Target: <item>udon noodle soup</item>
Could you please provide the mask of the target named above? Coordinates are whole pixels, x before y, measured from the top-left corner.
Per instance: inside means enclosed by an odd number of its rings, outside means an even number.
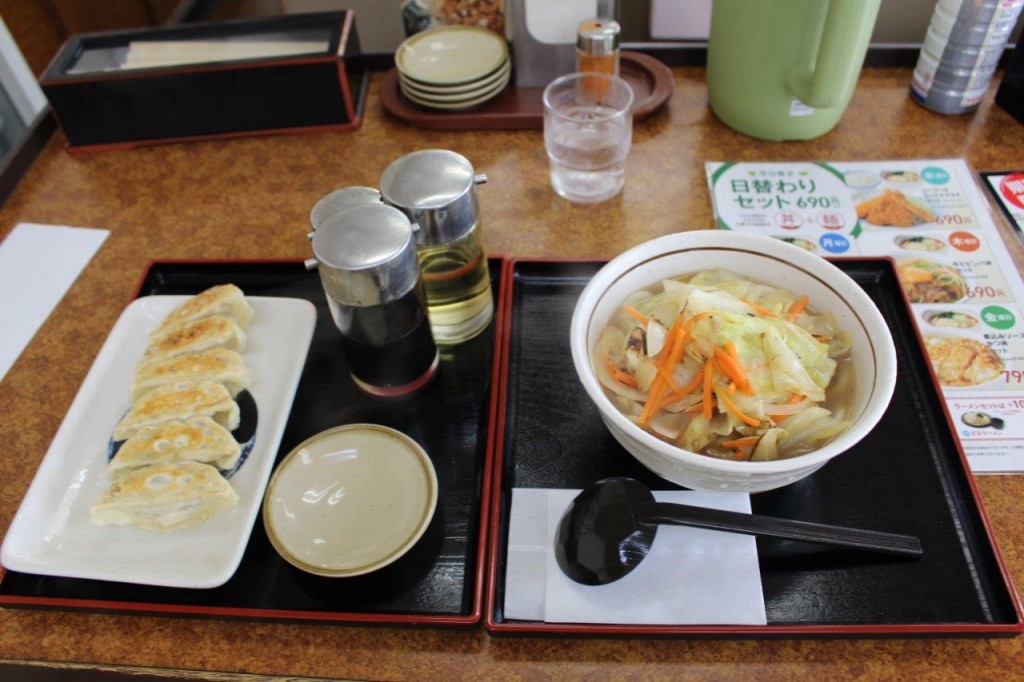
[[[677,279],[664,280],[657,287],[632,293],[600,334],[592,359],[594,369],[608,396],[629,419],[655,436],[690,451],[732,460],[761,461],[798,456],[822,447],[848,428],[847,416],[855,382],[849,336],[829,313],[817,313],[808,303],[808,297],[751,280],[720,268]]]

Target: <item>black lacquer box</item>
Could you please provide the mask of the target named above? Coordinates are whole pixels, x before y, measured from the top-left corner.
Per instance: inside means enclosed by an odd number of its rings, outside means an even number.
[[[360,126],[369,76],[361,62],[354,12],[344,11],[189,24],[181,26],[75,35],[66,42],[39,80],[72,150],[126,147],[149,143],[228,136],[356,129]]]

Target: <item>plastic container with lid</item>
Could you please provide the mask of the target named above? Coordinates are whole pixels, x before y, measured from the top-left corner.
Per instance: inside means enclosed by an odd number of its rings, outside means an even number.
[[[941,113],[956,114],[972,111],[977,107],[985,93],[1022,8],[1024,0],[940,0],[936,6],[913,74],[910,91],[913,98],[924,107]]]

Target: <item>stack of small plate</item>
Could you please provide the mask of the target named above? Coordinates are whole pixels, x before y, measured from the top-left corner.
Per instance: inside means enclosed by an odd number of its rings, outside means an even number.
[[[417,34],[404,41],[396,51],[395,58],[401,92],[407,99],[422,106],[436,109],[455,110],[465,109],[479,105],[498,95],[508,84],[512,72],[506,40],[494,32],[476,27],[455,25],[435,28]]]

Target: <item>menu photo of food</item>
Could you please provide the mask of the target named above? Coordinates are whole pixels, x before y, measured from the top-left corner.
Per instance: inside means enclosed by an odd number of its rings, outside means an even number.
[[[775,238],[803,249],[809,252],[815,253],[819,253],[820,250],[815,242],[809,239],[789,236],[780,236],[776,235]]]
[[[1024,387],[1024,316],[1016,306],[959,303],[951,305],[933,305],[915,306],[914,313],[930,360],[938,380],[943,387],[957,389],[972,389],[983,385],[986,390],[1019,390]]]
[[[1008,395],[977,396],[973,395],[963,396],[956,395],[946,400],[955,430],[963,442],[969,443],[971,447],[996,458],[1003,458],[1009,456],[1008,446],[1024,436],[1024,405],[1019,398]]]
[[[929,327],[945,329],[971,329],[975,328],[979,325],[980,321],[978,317],[970,312],[958,309],[934,310],[925,310],[922,315],[924,323]]]
[[[968,282],[964,275],[956,268],[936,260],[924,258],[915,258],[898,261],[898,271],[903,287],[911,303],[955,303],[968,296]]]
[[[862,221],[877,227],[886,227],[909,228],[933,223],[938,219],[938,215],[922,195],[906,193],[899,189],[885,188],[880,191],[859,195],[855,199],[856,216]]]
[[[998,354],[986,342],[969,336],[953,335],[948,336],[926,335],[924,339],[926,348],[936,375],[941,385],[949,387],[971,387],[989,383],[1000,379],[1005,368],[1005,364]]]
[[[902,235],[895,238],[894,243],[899,249],[907,251],[938,252],[946,251],[949,247],[947,241],[940,237],[921,234],[915,234],[911,235]]]
[[[991,428],[997,430],[1002,430],[1005,426],[1005,420],[989,413],[976,410],[969,410],[961,413],[961,422],[967,426],[976,429]]]

